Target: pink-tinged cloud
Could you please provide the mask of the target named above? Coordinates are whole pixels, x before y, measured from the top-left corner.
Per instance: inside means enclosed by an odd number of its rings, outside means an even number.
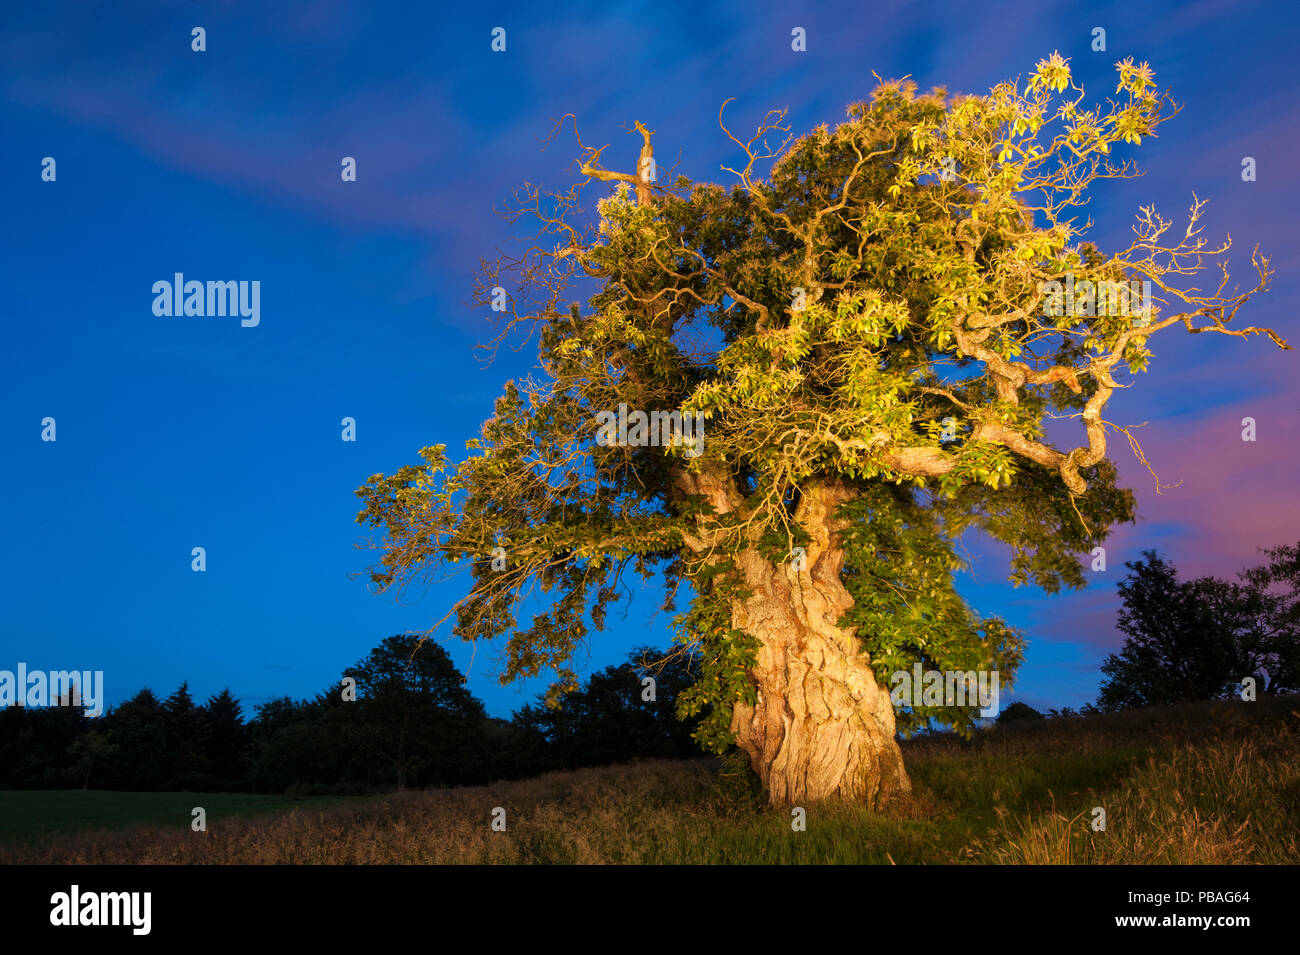
[[[1011,601],[1027,617],[1027,630],[1034,639],[1114,649],[1123,641],[1114,624],[1120,604],[1116,586],[1128,573],[1124,563],[1139,560],[1145,550],[1156,550],[1174,563],[1183,579],[1209,575],[1236,581],[1238,572],[1266,560],[1257,548],[1300,542],[1300,508],[1297,504],[1296,483],[1300,429],[1294,409],[1281,398],[1236,404],[1205,415],[1188,415],[1172,421],[1154,422],[1140,433],[1143,452],[1163,481],[1181,484],[1156,492],[1152,475],[1133,456],[1122,434],[1110,450],[1120,469],[1121,483],[1134,489],[1138,500],[1138,519],[1135,525],[1120,525],[1106,542],[1106,570],[1087,573],[1090,585],[1083,591]],[[1256,441],[1242,441],[1242,420],[1248,416],[1256,419]]]
[[[1162,480],[1182,484],[1155,493],[1153,477],[1131,455],[1118,457],[1122,479],[1138,491],[1139,527],[1117,537],[1125,548],[1142,545],[1144,526],[1180,526],[1180,543],[1171,555],[1183,576],[1211,575],[1234,578],[1237,571],[1262,561],[1258,548],[1300,541],[1300,504],[1297,500],[1297,466],[1300,462],[1300,426],[1295,391],[1237,403],[1204,416],[1188,415],[1167,423],[1156,422],[1142,432],[1141,444],[1145,455]],[[1254,441],[1243,440],[1245,418],[1254,420]]]

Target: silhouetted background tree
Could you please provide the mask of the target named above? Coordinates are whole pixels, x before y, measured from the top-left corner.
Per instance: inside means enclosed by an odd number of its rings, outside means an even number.
[[[368,756],[368,769],[391,773],[399,790],[406,788],[413,775],[423,784],[445,785],[457,782],[482,781],[485,753],[480,728],[487,716],[482,705],[465,687],[464,680],[442,647],[431,641],[420,642],[418,635],[391,636],[359,663],[343,672],[345,679],[355,680],[357,695],[354,712],[345,709],[335,713],[348,713],[340,729],[351,737],[350,745]]]
[[[678,696],[692,685],[699,660],[681,651],[658,663],[664,654],[646,646],[633,650],[627,661],[595,673],[577,690],[565,695],[557,707],[548,707],[546,696],[514,713],[514,723],[534,731],[546,745],[546,768],[565,769],[624,762],[637,757],[690,757],[701,753],[691,734],[693,724],[678,720],[674,711]],[[649,678],[654,684],[642,683]]]
[[[1024,703],[1018,701],[1010,704],[998,715],[996,722],[1000,724],[1024,720],[1040,720],[1045,718],[1043,714]]]
[[[1209,577],[1180,581],[1175,566],[1153,551],[1144,551],[1143,558],[1125,565],[1131,572],[1118,587],[1122,602],[1117,627],[1128,636],[1119,653],[1110,655],[1100,668],[1105,676],[1096,705],[1105,711],[1184,701],[1222,698],[1240,694],[1245,678],[1255,678],[1259,693],[1285,693],[1300,690],[1300,545],[1266,549],[1267,563],[1239,573],[1241,584]]]

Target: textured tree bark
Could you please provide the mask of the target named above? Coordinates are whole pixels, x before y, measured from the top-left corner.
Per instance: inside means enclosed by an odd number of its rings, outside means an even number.
[[[784,807],[830,801],[878,807],[892,795],[911,791],[896,737],[895,717],[889,693],[878,684],[856,634],[837,623],[853,602],[841,579],[844,557],[840,536],[848,523],[831,515],[855,494],[848,485],[828,481],[805,484],[794,519],[810,536],[802,569],[790,561],[774,562],[752,548],[738,555],[735,566],[750,596],[732,604],[732,625],[761,641],[750,675],[757,691],[755,704],[735,703],[730,729],[768,793],[771,805]],[[722,469],[680,470],[673,477],[682,496],[701,496],[717,515],[733,515],[744,498],[731,475]],[[704,529],[699,536],[685,535],[686,544],[698,555],[708,554],[714,540]]]
[[[751,675],[758,693],[755,704],[736,704],[730,728],[765,786],[771,805],[783,807],[829,801],[878,807],[891,796],[911,790],[896,737],[895,718],[888,691],[879,685],[855,634],[837,624],[853,601],[840,579],[844,553],[836,541],[838,528],[830,515],[846,494],[835,486],[807,490],[795,517],[812,536],[803,570],[793,562],[774,563],[753,551],[743,554],[737,566],[751,595],[733,608],[733,625],[762,641]]]

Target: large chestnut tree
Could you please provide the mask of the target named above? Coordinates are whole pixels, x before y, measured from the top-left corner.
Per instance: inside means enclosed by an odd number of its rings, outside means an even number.
[[[894,712],[889,675],[903,669],[998,670],[1005,686],[1021,659],[1023,640],[1000,619],[974,614],[954,589],[958,538],[975,529],[1010,546],[1010,579],[1053,590],[1084,585],[1081,558],[1135,511],[1109,457],[1118,427],[1103,417],[1109,398],[1147,373],[1153,336],[1169,330],[1282,339],[1269,329],[1233,325],[1240,307],[1269,283],[1269,262],[1256,252],[1247,289],[1229,288],[1226,245],[1201,237],[1202,201],[1178,227],[1151,207],[1139,210],[1130,246],[1106,251],[1088,242],[1083,205],[1098,182],[1137,173],[1128,153],[1178,110],[1145,64],[1117,63],[1117,94],[1093,103],[1055,53],[1023,81],[1002,83],[985,95],[918,94],[911,81],[884,82],[838,126],[790,136],[784,112],[773,112],[745,139],[719,124],[736,149],[728,187],[658,174],[652,131],[637,123],[641,153],[628,172],[605,167],[601,149],[581,144],[574,186],[556,194],[525,186],[515,213],[536,218],[540,237],[524,254],[485,263],[475,293],[481,304],[506,303],[504,336],[536,333],[537,374],[506,384],[491,416],[458,462],[436,444],[420,451],[422,462],[368,479],[358,520],[382,532],[373,581],[390,589],[447,569],[469,569],[465,597],[454,608],[455,632],[467,640],[506,639],[503,680],[554,670],[557,695],[576,685],[572,654],[597,629],[633,574],[666,586],[682,650],[698,657],[696,682],[677,702],[707,748],[740,747],[777,806],[831,800],[876,804],[909,788],[897,732],[931,719],[968,729],[976,706],[918,706]],[[703,421],[703,440],[687,431],[657,442],[601,440],[602,412],[677,412]],[[1090,304],[1086,283],[1151,282],[1151,308],[1123,299]],[[1074,289],[1066,308],[1043,298],[1049,288]],[[597,191],[594,216],[580,204]]]

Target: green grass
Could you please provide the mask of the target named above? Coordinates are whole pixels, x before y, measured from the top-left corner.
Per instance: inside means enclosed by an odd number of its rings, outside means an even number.
[[[209,825],[225,822],[236,817],[252,817],[269,813],[285,812],[304,804],[305,800],[291,800],[284,796],[231,793],[131,792],[61,790],[57,791],[0,791],[0,843],[32,840],[37,837],[97,830],[112,830],[141,825],[152,825],[186,831],[190,828],[193,807],[204,807]],[[321,799],[310,800],[312,806],[337,804],[341,799]]]
[[[915,790],[875,813],[858,807],[806,806],[806,831],[793,831],[790,812],[764,807],[742,776],[721,774],[716,760],[653,760],[477,787],[295,802],[285,798],[210,794],[0,793],[0,834],[14,833],[15,841],[0,844],[0,863],[507,864],[601,863],[1074,864],[1235,864],[1300,862],[1300,698],[1173,706],[1123,714],[1024,722],[983,731],[970,741],[939,735],[904,742],[904,759]],[[196,804],[209,809],[208,832],[189,831],[189,809]],[[492,810],[507,809],[507,831],[491,831]],[[1092,831],[1092,809],[1106,809],[1106,831]]]

